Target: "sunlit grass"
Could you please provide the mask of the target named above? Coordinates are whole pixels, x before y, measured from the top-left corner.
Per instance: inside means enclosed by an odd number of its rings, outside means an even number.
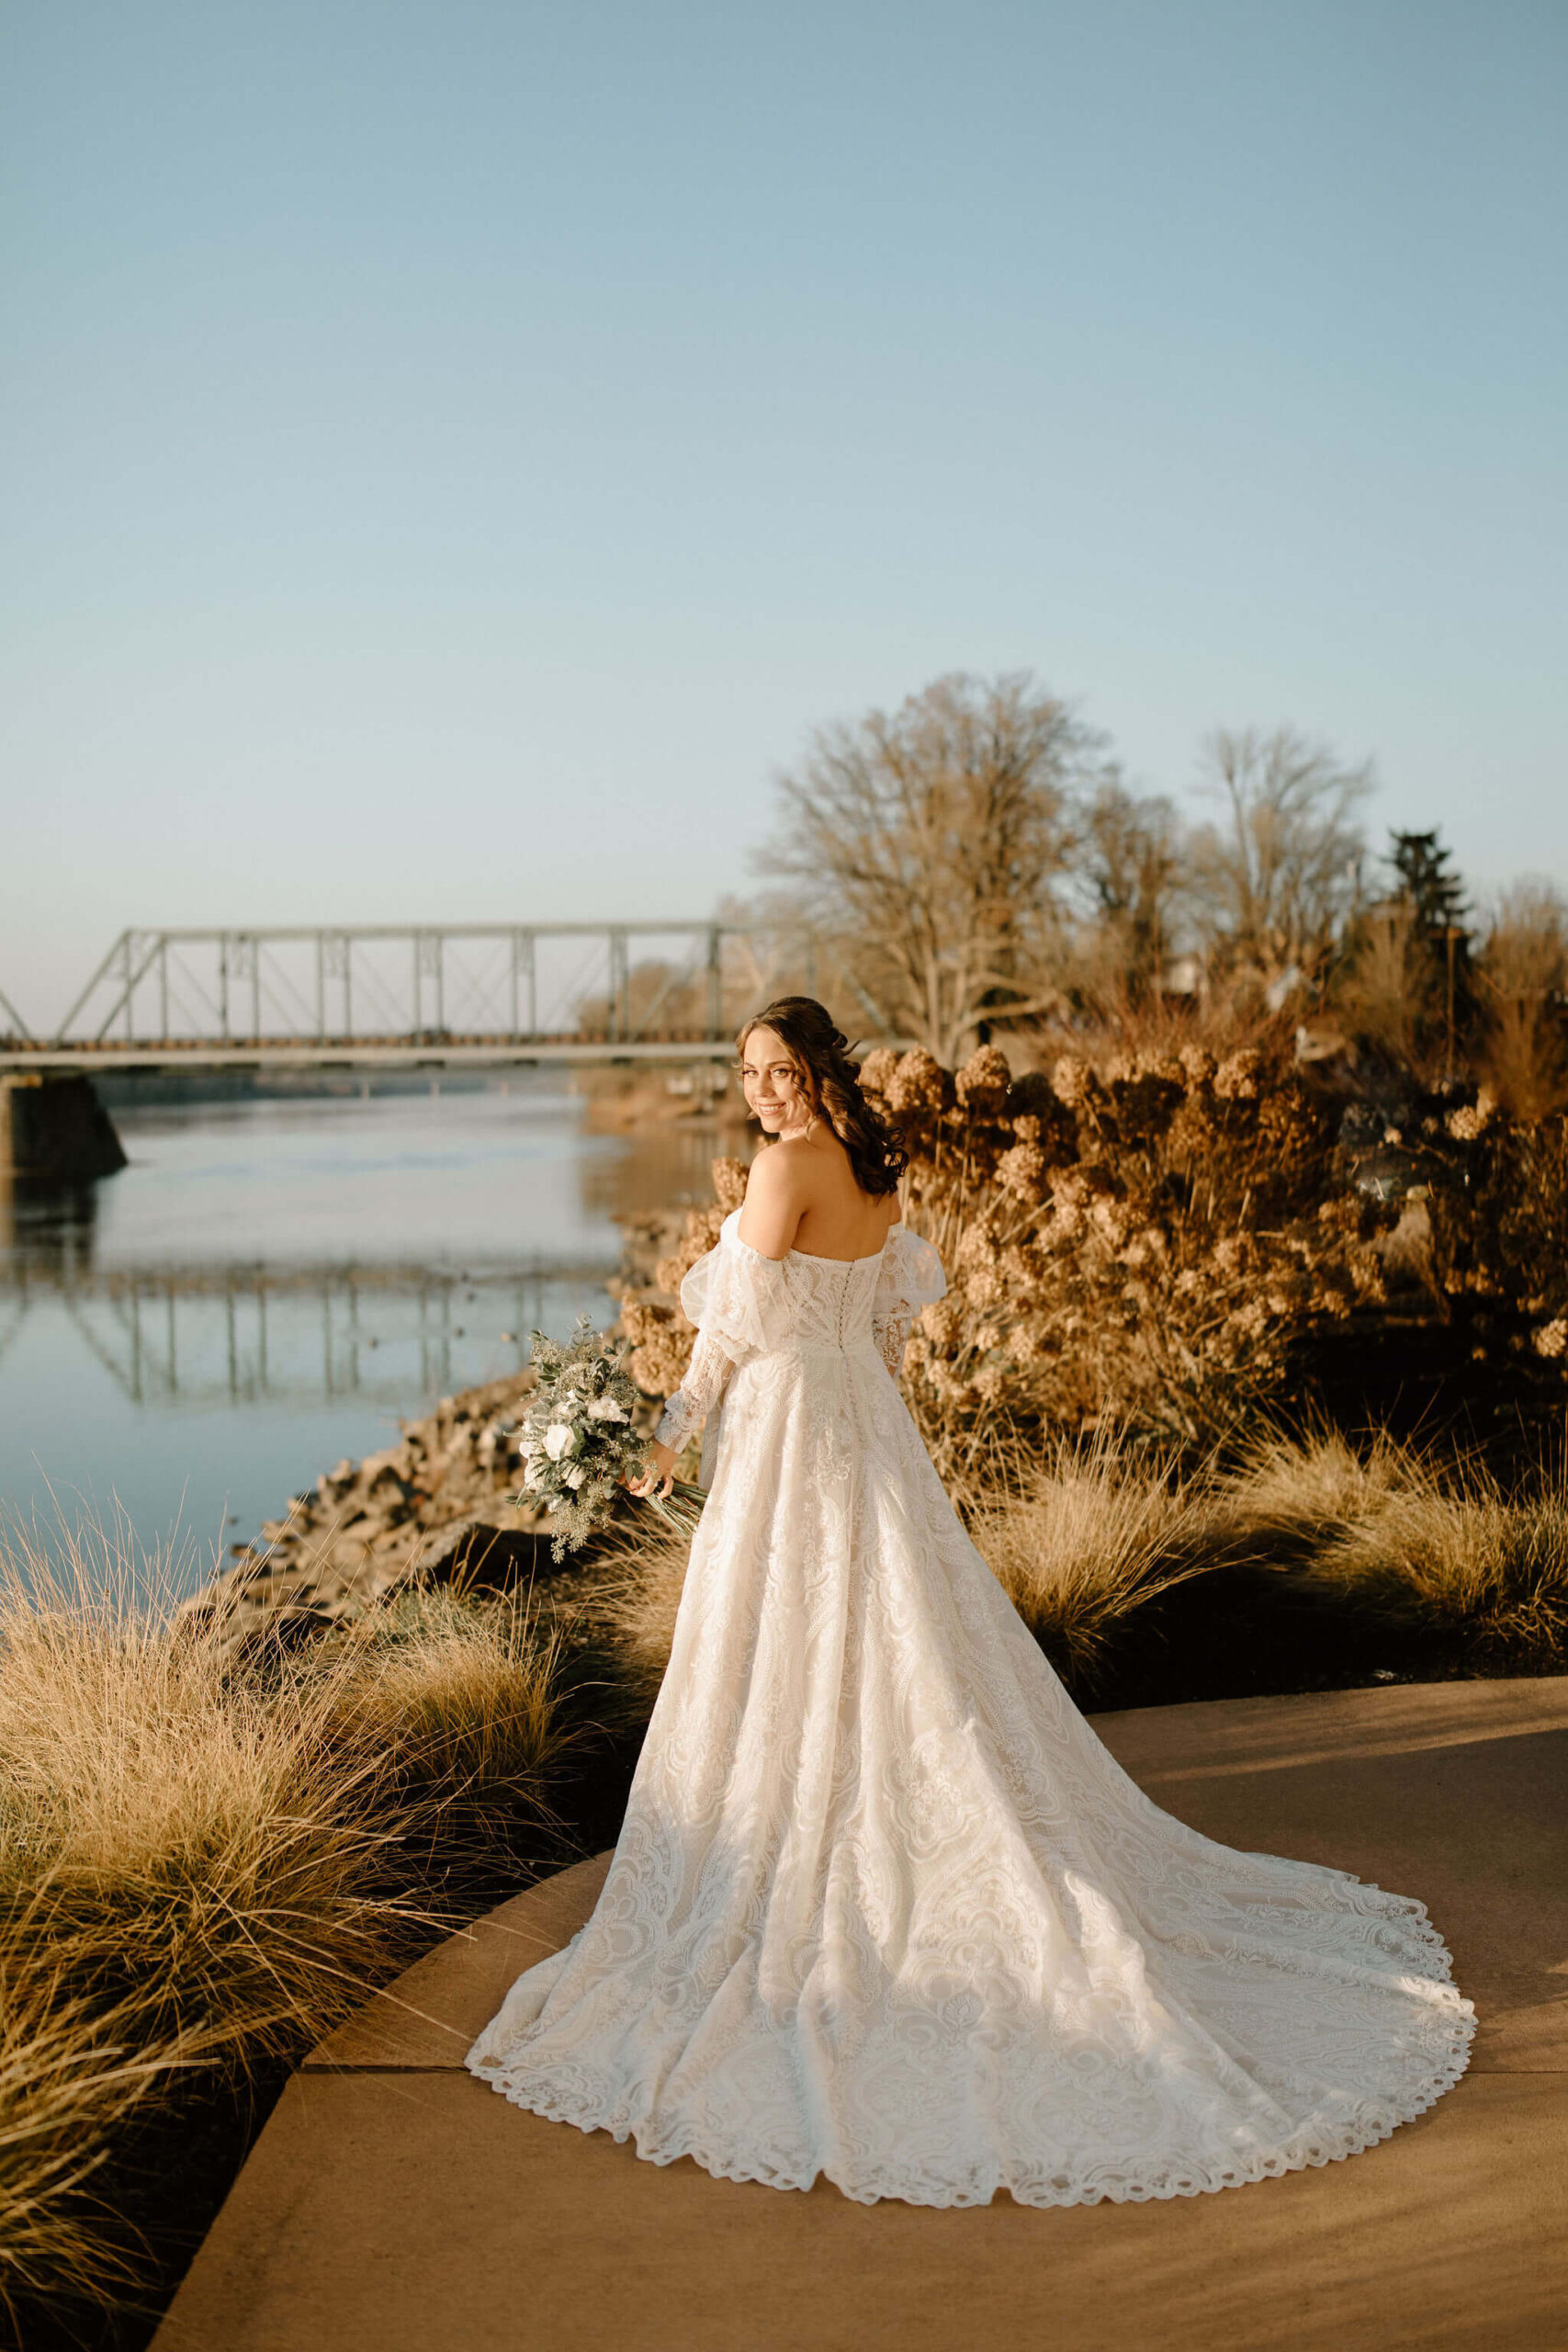
[[[1561,1664],[1568,1645],[1568,1490],[1561,1477],[1533,1494],[1510,1495],[1480,1465],[1470,1464],[1456,1472],[1448,1483],[1419,1486],[1394,1497],[1374,1519],[1337,1534],[1314,1563],[1311,1574],[1318,1587],[1398,1626],[1422,1628],[1463,1640],[1480,1660],[1507,1659],[1545,1668]]]
[[[149,2113],[194,2080],[245,2082],[299,2057],[455,1917],[447,1893],[485,1859],[514,1883],[555,1848],[548,1782],[566,1735],[558,1719],[555,1648],[524,1606],[480,1609],[442,1596],[388,1611],[370,1633],[329,1636],[292,1655],[272,1647],[235,1658],[203,1627],[175,1619],[168,1566],[106,1557],[102,1539],[53,1546],[54,1562],[13,1534],[0,1564],[0,2294],[113,2299],[126,2291],[137,2266],[96,2179]]]
[[[1287,1566],[1319,1556],[1327,1544],[1353,1531],[1368,1532],[1396,1498],[1432,1490],[1441,1475],[1427,1453],[1374,1430],[1359,1447],[1333,1428],[1290,1435],[1267,1427],[1254,1434],[1210,1488],[1210,1537],[1215,1551],[1264,1566]]]
[[[333,1686],[334,1736],[348,1755],[383,1774],[384,1805],[401,1816],[403,1843],[423,1854],[428,1876],[438,1868],[459,1879],[525,1874],[560,1844],[561,1827],[549,1798],[551,1778],[579,1735],[563,1721],[561,1686],[564,1645],[559,1629],[545,1629],[531,1600],[505,1595],[479,1606],[446,1589],[409,1592],[363,1620],[343,1645]]]
[[[691,1534],[645,1520],[649,1531],[618,1530],[598,1549],[584,1592],[585,1615],[614,1660],[618,1675],[633,1692],[650,1704],[667,1668],[691,1548]]]
[[[1014,1606],[1053,1660],[1086,1692],[1102,1681],[1120,1624],[1150,1600],[1217,1567],[1239,1567],[1292,1574],[1304,1596],[1427,1641],[1447,1641],[1451,1663],[1484,1665],[1506,1655],[1555,1665],[1568,1644],[1568,1487],[1560,1472],[1544,1465],[1528,1489],[1511,1494],[1480,1465],[1373,1431],[1360,1444],[1330,1429],[1298,1436],[1264,1429],[1239,1455],[1184,1474],[1175,1463],[1100,1432],[1085,1443],[1033,1452],[1018,1437],[992,1442],[966,1472],[958,1498],[971,1536]],[[627,1681],[646,1696],[655,1692],[667,1666],[689,1552],[685,1538],[626,1533],[594,1560],[586,1606]]]
[[[1205,1547],[1213,1501],[1200,1481],[1181,1481],[1147,1458],[1122,1458],[1113,1442],[1102,1435],[1085,1447],[1061,1446],[1043,1462],[1018,1462],[987,1504],[971,1514],[970,1534],[1018,1612],[1054,1660],[1083,1685],[1091,1685],[1103,1664],[1112,1631],[1131,1611],[1212,1565]]]

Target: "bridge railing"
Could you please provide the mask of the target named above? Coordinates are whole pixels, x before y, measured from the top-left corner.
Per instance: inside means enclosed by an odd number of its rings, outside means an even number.
[[[517,1045],[573,1042],[604,1046],[719,1042],[771,994],[844,986],[833,946],[802,926],[705,921],[125,930],[112,944],[51,1040],[34,1039],[4,997],[0,1015],[11,1017],[14,1052],[135,1046],[165,1052],[225,1045],[326,1049],[393,1045]],[[855,991],[863,1016],[882,1027],[877,1009]]]

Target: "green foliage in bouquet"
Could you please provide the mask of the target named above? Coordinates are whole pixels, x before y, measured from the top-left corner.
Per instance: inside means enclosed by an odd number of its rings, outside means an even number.
[[[519,1502],[542,1502],[559,1521],[552,1542],[552,1555],[558,1563],[569,1549],[575,1551],[609,1521],[621,1479],[642,1472],[647,1443],[633,1426],[639,1393],[622,1364],[624,1347],[595,1329],[584,1315],[564,1346],[536,1329],[532,1335],[531,1360],[537,1384],[516,1435],[524,1478]]]

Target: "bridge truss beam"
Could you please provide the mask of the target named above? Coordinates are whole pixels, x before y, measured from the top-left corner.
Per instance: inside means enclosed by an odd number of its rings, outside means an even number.
[[[627,922],[127,930],[112,944],[51,1040],[32,1037],[3,997],[16,1032],[6,1062],[152,1056],[170,1062],[230,1054],[308,1059],[404,1054],[424,1048],[483,1057],[500,1049],[629,1050],[721,1048],[748,1012],[787,989],[814,994],[839,960],[807,928],[662,920]],[[876,1030],[886,1031],[877,1008],[846,979]]]

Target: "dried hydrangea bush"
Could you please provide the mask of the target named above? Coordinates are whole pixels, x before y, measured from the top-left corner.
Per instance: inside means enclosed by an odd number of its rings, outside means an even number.
[[[1345,1187],[1336,1168],[1334,1115],[1296,1077],[1247,1048],[1219,1061],[1204,1049],[1147,1050],[1095,1065],[1075,1054],[1014,1080],[1003,1054],[987,1046],[952,1074],[921,1053],[872,1055],[862,1076],[897,1117],[914,1151],[907,1214],[939,1244],[951,1272],[949,1297],[922,1314],[905,1364],[910,1403],[942,1466],[961,1467],[990,1418],[1036,1422],[1070,1434],[1110,1426],[1138,1430],[1185,1448],[1220,1442],[1278,1387],[1294,1336],[1315,1317],[1341,1318],[1385,1295],[1378,1238],[1393,1213]]]
[[[1568,1365],[1568,1122],[1559,1116],[1534,1122],[1512,1119],[1483,1087],[1474,1102],[1428,1113],[1421,1122],[1417,1148],[1430,1225],[1433,1279],[1451,1317],[1468,1325],[1478,1352],[1528,1351],[1544,1363]]]
[[[1422,1271],[1440,1313],[1483,1319],[1483,1340],[1568,1366],[1568,1133],[1562,1120],[1531,1125],[1512,1122],[1487,1093],[1423,1100],[1407,1135],[1378,1135],[1403,1156],[1404,1180],[1380,1196],[1340,1140],[1345,1104],[1302,1078],[1284,1051],[1149,1048],[1098,1061],[1066,1053],[1048,1070],[1013,1074],[1002,1052],[987,1045],[953,1071],[921,1050],[875,1049],[863,1062],[862,1083],[897,1121],[913,1157],[903,1191],[908,1222],[938,1245],[949,1273],[949,1295],[921,1314],[906,1351],[905,1390],[931,1453],[949,1479],[962,1475],[1006,1428],[1073,1435],[1114,1427],[1189,1453],[1222,1444],[1279,1395],[1300,1340],[1387,1303],[1386,1247],[1406,1197],[1430,1209]],[[655,1271],[661,1299],[622,1302],[632,1377],[656,1396],[680,1385],[694,1336],[677,1304],[680,1281],[745,1194],[744,1163],[714,1161],[715,1204],[688,1213],[682,1242]]]

